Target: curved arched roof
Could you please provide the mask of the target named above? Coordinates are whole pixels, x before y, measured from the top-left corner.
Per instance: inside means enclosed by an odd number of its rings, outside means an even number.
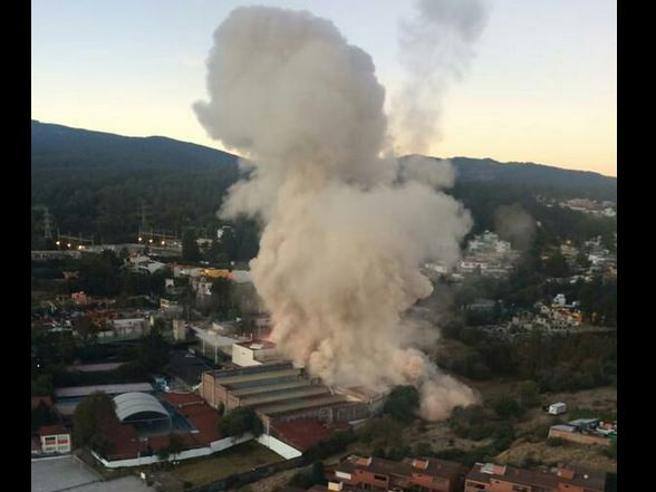
[[[121,422],[133,415],[146,412],[160,414],[163,416],[169,417],[168,413],[159,401],[153,396],[147,393],[133,392],[119,394],[113,400],[115,404],[115,411],[117,416]]]

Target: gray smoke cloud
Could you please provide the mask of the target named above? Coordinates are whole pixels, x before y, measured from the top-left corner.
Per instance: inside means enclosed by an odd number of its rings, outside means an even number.
[[[209,101],[196,103],[193,108],[209,135],[246,157],[254,167],[248,179],[234,184],[220,212],[227,219],[242,213],[258,216],[264,224],[258,256],[250,264],[255,287],[271,314],[274,327],[271,337],[280,351],[332,385],[361,386],[381,390],[397,384],[415,384],[422,395],[421,414],[429,420],[445,418],[454,406],[471,404],[476,398],[471,389],[437,369],[417,346],[425,337],[421,327],[402,316],[417,300],[429,296],[434,288],[418,267],[426,260],[439,260],[451,266],[459,259],[459,243],[472,225],[470,214],[459,203],[441,190],[453,183],[447,169],[432,178],[418,172],[399,179],[401,171],[395,158],[382,156],[387,138],[387,123],[383,108],[385,91],[376,78],[374,65],[369,55],[348,43],[331,22],[303,12],[264,7],[236,8],[214,33],[214,43],[207,62]]]
[[[394,99],[392,106],[392,121],[395,132],[394,146],[397,153],[424,153],[429,151],[431,141],[439,137],[438,125],[442,99],[449,85],[463,76],[474,54],[474,46],[484,29],[488,16],[488,9],[485,0],[416,0],[414,17],[399,22],[399,61],[406,75],[401,89]]]
[[[403,159],[399,164],[399,175],[400,179],[405,181],[412,180],[422,182],[431,186],[436,189],[451,188],[455,182],[455,171],[450,161],[446,160],[438,160],[434,158],[417,155],[412,155]]]
[[[510,242],[513,248],[521,250],[527,249],[531,244],[536,231],[536,222],[530,214],[518,203],[510,205],[501,205],[495,210],[494,217],[494,223],[495,229],[500,238]]]

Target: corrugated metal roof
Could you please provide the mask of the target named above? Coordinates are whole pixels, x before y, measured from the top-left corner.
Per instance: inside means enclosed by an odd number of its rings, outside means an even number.
[[[160,414],[169,418],[169,414],[159,401],[153,396],[147,393],[133,392],[118,395],[113,400],[116,406],[115,411],[118,418],[122,422],[127,418],[133,415],[140,413],[148,412]]]

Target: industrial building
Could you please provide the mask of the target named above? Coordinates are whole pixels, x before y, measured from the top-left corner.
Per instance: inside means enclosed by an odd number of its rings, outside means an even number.
[[[112,397],[123,393],[136,392],[141,392],[150,393],[154,391],[153,386],[147,382],[141,383],[115,384],[105,385],[83,386],[74,387],[56,388],[54,392],[56,401],[55,406],[58,413],[64,417],[72,417],[77,406],[85,397],[97,392],[102,392]]]
[[[113,398],[116,415],[122,424],[129,424],[133,426],[140,432],[154,432],[161,433],[170,431],[172,426],[170,415],[157,398],[147,393],[135,392],[130,392],[121,394]]]
[[[340,393],[307,376],[302,368],[297,368],[290,362],[275,362],[235,369],[208,371],[203,374],[200,393],[204,400],[214,408],[222,407],[227,411],[243,406],[253,408],[267,426],[273,421],[286,421],[304,418],[314,418],[326,423],[354,421],[367,418],[378,409],[379,399],[358,398],[355,393],[350,394]]]

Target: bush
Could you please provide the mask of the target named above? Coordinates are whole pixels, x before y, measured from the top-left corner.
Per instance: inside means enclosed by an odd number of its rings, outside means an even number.
[[[530,380],[522,383],[519,389],[519,393],[521,405],[526,408],[533,408],[539,406],[541,402],[539,387],[538,383],[534,381]]]
[[[256,437],[262,434],[263,430],[263,425],[253,409],[248,407],[239,407],[225,415],[219,420],[218,429],[221,434],[225,436],[232,436],[237,437],[249,432]]]
[[[518,401],[507,395],[499,397],[494,401],[492,405],[496,413],[499,417],[503,419],[514,418],[518,418],[522,416],[524,412],[524,410]]]
[[[395,387],[390,393],[387,398],[383,408],[383,413],[389,415],[400,422],[408,423],[415,419],[416,412],[419,407],[419,395],[417,390],[414,386],[408,385]]]
[[[546,440],[548,446],[555,447],[563,446],[566,442],[561,438],[555,438],[551,437]]]
[[[493,435],[497,426],[493,420],[493,415],[485,408],[479,405],[475,405],[467,407],[456,407],[452,413],[450,421],[450,425],[455,434],[463,438],[475,440],[479,440],[487,438]]]

